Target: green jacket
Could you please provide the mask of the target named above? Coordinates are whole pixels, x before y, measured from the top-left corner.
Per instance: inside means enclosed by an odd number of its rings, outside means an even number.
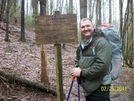
[[[106,75],[110,64],[111,56],[112,53],[110,52],[112,51],[110,46],[106,39],[103,37],[99,37],[101,33],[102,32],[98,29],[95,29],[92,39],[92,41],[91,42],[87,42],[87,43],[84,48],[81,48],[81,43],[76,52],[76,62],[75,62],[82,70],[80,78],[81,86],[82,86],[84,90],[85,96],[89,95],[94,91],[102,84],[102,80],[105,75]],[[95,48],[93,52],[92,45],[94,42]],[[95,50],[95,55],[94,53]]]

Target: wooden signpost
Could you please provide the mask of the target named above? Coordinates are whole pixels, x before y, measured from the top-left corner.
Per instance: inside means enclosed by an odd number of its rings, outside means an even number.
[[[59,11],[57,11],[56,10],[55,15],[47,16],[41,16],[37,17],[35,24],[36,42],[36,44],[54,44],[55,55],[56,63],[56,82],[57,96],[57,100],[60,101],[64,101],[63,94],[63,87],[62,70],[62,65],[61,48],[61,43],[78,43],[77,34],[77,19],[76,14],[73,14],[59,15]]]

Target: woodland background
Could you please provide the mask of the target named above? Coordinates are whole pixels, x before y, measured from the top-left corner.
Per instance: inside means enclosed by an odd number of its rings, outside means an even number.
[[[113,84],[119,86],[119,85],[130,88],[128,90],[118,94],[111,96],[116,96],[113,101],[133,101],[133,89],[134,81],[133,83],[134,51],[134,38],[133,31],[134,27],[133,20],[134,22],[133,15],[134,10],[133,5],[134,5],[133,0],[0,0],[0,45],[1,43],[0,50],[0,69],[5,73],[9,73],[9,74],[21,77],[31,81],[41,83],[41,55],[42,51],[46,53],[45,60],[47,64],[46,81],[48,82],[42,82],[46,85],[50,87],[47,88],[55,89],[55,58],[53,50],[53,45],[41,45],[39,46],[35,44],[35,35],[34,31],[36,16],[49,15],[53,15],[55,11],[60,11],[60,14],[77,14],[78,31],[77,36],[78,34],[78,41],[82,40],[81,39],[81,35],[79,32],[79,22],[81,18],[85,17],[89,17],[93,22],[96,26],[102,24],[107,23],[111,23],[115,25],[118,29],[123,42],[122,49],[123,66],[124,66],[122,71],[121,76],[117,81],[113,82]],[[12,101],[54,101],[57,99],[53,95],[39,92],[35,90],[27,88],[21,83],[17,84],[10,84],[8,79],[0,75],[0,79],[1,85],[0,83],[1,92],[0,94],[1,98],[0,100],[5,101],[11,100]],[[62,54],[63,58],[62,60],[63,64],[63,80],[64,86],[63,84],[65,95],[66,95],[69,89],[70,83],[71,83],[70,78],[69,72],[72,67],[73,69],[73,63],[75,59],[75,50],[77,46],[76,44],[63,44]],[[77,101],[77,86],[78,85],[74,84],[74,89],[72,92],[71,101]],[[82,96],[82,101],[84,101],[83,93]],[[111,93],[113,94],[117,92]]]

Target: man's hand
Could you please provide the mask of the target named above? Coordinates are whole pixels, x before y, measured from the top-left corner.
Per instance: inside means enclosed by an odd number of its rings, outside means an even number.
[[[80,77],[80,74],[82,70],[80,69],[82,68],[77,67],[79,68],[73,68],[71,71],[71,75],[74,77]]]

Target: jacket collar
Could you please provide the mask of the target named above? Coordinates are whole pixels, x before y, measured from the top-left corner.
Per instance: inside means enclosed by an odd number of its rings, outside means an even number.
[[[82,49],[84,49],[84,47],[89,45],[91,42],[93,38],[92,36],[91,38],[90,38],[87,40],[83,39],[80,44]]]

